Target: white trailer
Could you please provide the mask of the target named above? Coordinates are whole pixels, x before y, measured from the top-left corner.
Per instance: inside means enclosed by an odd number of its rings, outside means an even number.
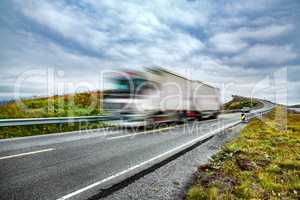
[[[190,80],[186,78],[161,68],[157,68],[153,69],[149,69],[143,73],[134,73],[130,72],[129,78],[117,78],[117,84],[125,84],[118,88],[128,88],[126,95],[121,95],[125,91],[114,91],[115,96],[108,94],[104,101],[106,105],[117,104],[121,105],[117,111],[121,118],[123,118],[119,123],[119,125],[128,126],[142,126],[155,123],[159,123],[169,121],[184,121],[190,119],[198,119],[208,117],[217,117],[220,109],[220,96],[219,89],[203,83],[199,81]]]

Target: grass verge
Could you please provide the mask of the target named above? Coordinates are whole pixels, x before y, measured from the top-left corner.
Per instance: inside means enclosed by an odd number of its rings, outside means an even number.
[[[289,112],[282,108],[277,108],[261,119],[253,119],[242,131],[238,138],[225,145],[221,151],[213,157],[210,163],[199,167],[195,177],[194,183],[187,193],[186,200],[216,199],[300,199],[300,114]]]
[[[57,96],[38,98],[24,99],[20,101],[8,103],[0,106],[0,119],[29,118],[65,117],[83,116],[100,115],[104,114],[102,107],[102,92],[97,91],[88,92]],[[108,125],[102,122],[83,122],[79,123],[50,124],[4,127],[0,127],[0,139],[29,136],[72,131],[94,129],[103,127]]]
[[[109,125],[108,124],[101,122],[81,122],[79,123],[73,123],[55,124],[51,124],[29,125],[20,126],[4,127],[0,127],[0,139],[12,138],[17,137],[21,137],[39,135],[43,135],[47,134],[65,132],[83,130],[95,129],[100,128],[106,127]]]
[[[34,118],[57,117],[66,117],[81,116],[100,115],[104,114],[102,107],[102,92],[98,91],[88,92],[72,94],[67,95],[38,98],[24,99],[20,101],[12,102],[2,105],[0,105],[0,119],[26,118]]]

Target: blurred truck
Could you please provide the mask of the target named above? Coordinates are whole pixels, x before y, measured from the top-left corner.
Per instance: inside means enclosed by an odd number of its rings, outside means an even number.
[[[128,127],[134,127],[145,126],[168,122],[184,122],[189,120],[193,120],[205,118],[217,118],[221,106],[219,89],[203,83],[199,81],[191,80],[169,71],[162,68],[148,68],[145,72],[125,71],[118,72],[117,74],[110,78],[113,88],[109,90],[105,91],[103,104],[104,109],[112,113],[114,117],[118,117],[120,120],[115,123],[119,126]]]

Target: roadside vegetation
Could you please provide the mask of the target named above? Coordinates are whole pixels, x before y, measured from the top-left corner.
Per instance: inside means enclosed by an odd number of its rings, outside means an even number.
[[[104,114],[101,104],[102,94],[99,90],[94,92],[78,93],[76,94],[59,96],[55,96],[47,98],[39,98],[25,99],[20,102],[10,102],[0,106],[0,119],[27,118],[61,117],[85,116],[96,115],[100,115]],[[0,127],[0,139],[18,137],[28,136],[71,131],[93,129],[108,126],[102,122],[83,122],[81,123],[50,124],[16,126],[6,127]]]
[[[0,139],[12,138],[17,137],[21,137],[39,135],[43,135],[53,133],[57,133],[82,130],[87,130],[101,128],[106,127],[109,125],[107,123],[99,122],[81,122],[79,123],[68,123],[60,124],[30,125],[18,126],[4,127],[0,127]]]
[[[0,106],[0,119],[23,118],[33,118],[54,117],[81,116],[96,115],[100,115],[104,113],[101,106],[102,94],[99,90],[94,92],[90,92],[80,93],[70,95],[56,96],[46,98],[39,98],[25,99],[19,102],[12,102]]]
[[[208,164],[200,166],[195,176],[195,180],[193,185],[188,191],[186,198],[188,200],[215,199],[300,199],[300,114],[292,111],[287,111],[282,107],[278,107],[261,119],[252,119],[249,123],[242,131],[238,138],[225,145],[221,152],[212,157],[212,161]]]
[[[243,97],[237,96],[233,96],[233,99],[225,104],[224,103],[223,109],[226,110],[231,110],[242,109],[244,107],[254,108],[258,108],[263,107],[263,104],[260,102],[254,99]]]

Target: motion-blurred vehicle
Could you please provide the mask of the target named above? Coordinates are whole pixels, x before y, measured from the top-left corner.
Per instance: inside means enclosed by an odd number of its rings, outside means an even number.
[[[104,93],[104,109],[112,113],[116,117],[117,115],[120,120],[115,124],[120,126],[129,127],[147,126],[165,122],[184,122],[190,120],[206,118],[217,118],[221,106],[219,89],[203,83],[199,81],[191,80],[164,69],[160,68],[151,68],[143,72],[127,71],[123,71],[110,78],[110,83],[111,81],[114,88]]]
[[[249,107],[243,107],[241,110],[242,113],[249,113],[251,110],[251,108]]]

